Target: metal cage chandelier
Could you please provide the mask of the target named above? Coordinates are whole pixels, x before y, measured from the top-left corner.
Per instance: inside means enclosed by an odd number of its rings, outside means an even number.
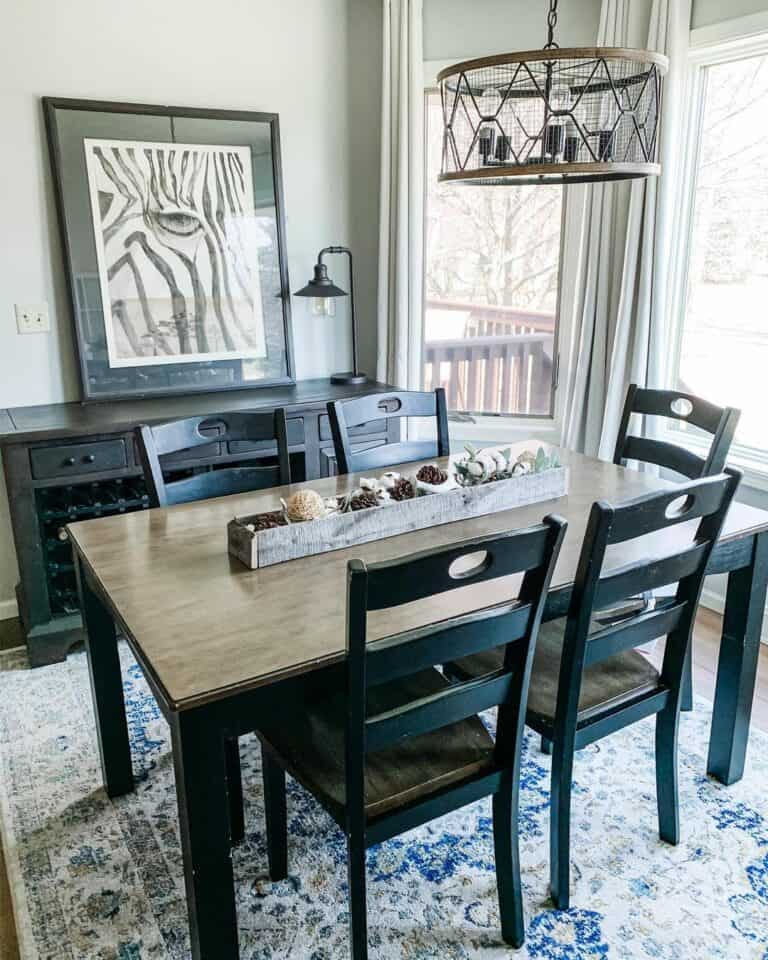
[[[444,132],[440,181],[457,181],[479,185],[566,183],[620,180],[659,175],[658,138],[663,74],[667,72],[669,58],[653,52],[621,48],[559,48],[553,39],[557,18],[557,0],[550,0],[547,43],[543,50],[498,55],[462,62],[441,71],[438,77],[442,103]]]

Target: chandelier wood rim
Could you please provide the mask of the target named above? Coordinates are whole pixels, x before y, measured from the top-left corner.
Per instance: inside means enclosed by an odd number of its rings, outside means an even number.
[[[642,163],[597,161],[576,163],[556,163],[525,165],[492,166],[462,171],[441,172],[438,176],[438,182],[464,182],[471,186],[472,181],[489,181],[475,184],[479,186],[503,185],[497,181],[514,179],[520,183],[551,185],[585,182],[589,182],[595,177],[603,181],[637,179],[650,176],[659,176],[661,172],[661,164],[653,162]]]
[[[500,54],[462,61],[445,68],[438,73],[436,82],[440,83],[453,76],[485,68],[525,62],[547,62],[561,60],[622,60],[655,65],[661,74],[665,75],[669,68],[669,58],[665,55],[652,51],[633,48],[613,47],[586,47],[584,48],[561,48],[532,50],[515,53]]]

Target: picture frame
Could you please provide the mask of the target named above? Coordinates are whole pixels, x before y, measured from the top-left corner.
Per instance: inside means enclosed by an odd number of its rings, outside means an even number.
[[[45,97],[42,101],[51,159],[57,209],[84,401],[175,395],[282,385],[295,383],[278,114]]]

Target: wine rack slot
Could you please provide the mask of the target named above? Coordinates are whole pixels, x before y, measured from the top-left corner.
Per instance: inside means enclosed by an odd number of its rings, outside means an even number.
[[[63,616],[76,613],[79,609],[73,556],[66,523],[147,509],[149,501],[143,477],[128,477],[39,489],[35,494],[49,601],[53,616]]]

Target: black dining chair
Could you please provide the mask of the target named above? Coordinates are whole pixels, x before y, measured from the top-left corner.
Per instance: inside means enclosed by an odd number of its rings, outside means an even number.
[[[677,740],[683,676],[706,565],[741,477],[739,473],[728,469],[727,474],[686,483],[676,489],[650,494],[615,507],[603,502],[593,504],[581,551],[567,619],[544,624],[540,630],[529,690],[526,723],[552,744],[550,843],[550,879],[552,898],[559,909],[569,908],[570,816],[574,752],[655,713],[656,781],[660,839],[675,845],[679,839]],[[675,583],[675,593],[650,611],[633,612],[620,622],[602,626],[596,618],[601,608],[609,607],[638,590],[650,590]],[[462,682],[479,682],[499,669],[501,659],[492,651],[450,664],[447,672]],[[660,672],[633,647],[665,635],[666,645]],[[680,523],[698,521],[689,538],[671,529]],[[654,534],[653,538],[628,547],[629,542]],[[604,561],[613,550],[612,563]]]
[[[691,480],[720,473],[724,468],[741,412],[733,407],[722,408],[692,394],[671,390],[646,389],[632,383],[628,389],[615,447],[613,463],[625,466],[628,460],[660,467]],[[702,456],[684,447],[665,440],[633,435],[628,432],[632,415],[676,420],[694,427],[711,438],[706,455]],[[693,706],[692,650],[684,672],[683,710],[691,710]],[[649,609],[653,602],[651,595],[629,599],[637,609]],[[607,623],[626,612],[626,604],[624,610],[606,611],[602,619]]]
[[[276,880],[287,876],[285,770],[315,796],[347,836],[352,958],[367,958],[365,849],[488,795],[492,795],[496,868],[503,940],[517,947],[525,940],[517,827],[520,759],[528,681],[543,604],[565,530],[564,520],[548,516],[539,526],[467,541],[368,566],[359,560],[349,561],[347,583],[347,652],[344,680],[337,689],[299,711],[289,711],[258,731],[262,744],[270,876]],[[386,610],[416,601],[428,601],[428,612],[439,614],[443,593],[470,584],[508,576],[524,572],[518,596],[487,608],[366,643],[368,612]],[[493,648],[500,652],[500,669],[478,682],[453,685],[434,667],[449,658]],[[495,743],[476,714],[497,705],[499,710]]]
[[[232,413],[183,419],[153,426],[141,425],[136,428],[136,441],[150,500],[150,507],[166,506],[263,489],[291,483],[285,410],[279,409],[268,413]],[[223,466],[174,480],[167,480],[163,469],[169,467],[167,458],[213,444],[236,443],[262,444],[267,455],[274,449],[278,461],[276,465]],[[171,466],[183,466],[183,459]]]
[[[339,474],[357,473],[407,462],[449,456],[449,437],[446,398],[444,388],[438,388],[433,392],[401,391],[388,394],[379,394],[329,402],[327,406]],[[350,432],[353,428],[374,421],[407,418],[409,417],[432,418],[436,421],[436,440],[405,440],[355,452]]]
[[[271,413],[235,413],[183,419],[154,426],[141,425],[136,428],[135,437],[151,507],[162,507],[262,489],[291,483],[285,410],[279,409]],[[275,448],[277,465],[225,466],[173,480],[166,479],[164,467],[184,467],[184,459],[169,466],[168,458],[183,452],[197,450],[200,459],[205,459],[203,448],[210,444],[237,443],[262,444],[267,455]],[[225,741],[225,752],[232,844],[239,844],[244,837],[244,820],[241,767],[238,740],[233,737]]]

